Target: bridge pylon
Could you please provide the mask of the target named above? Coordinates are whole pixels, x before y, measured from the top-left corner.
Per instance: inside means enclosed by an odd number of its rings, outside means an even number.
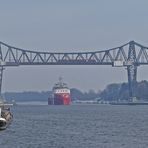
[[[0,98],[2,95],[2,83],[3,71],[4,70],[3,66],[0,66]]]
[[[135,92],[137,81],[137,69],[138,65],[136,59],[137,61],[136,56],[135,45],[134,41],[131,41],[129,44],[128,58],[128,62],[130,63],[127,67],[128,80],[129,92],[129,102],[133,102],[133,98],[135,97]]]
[[[3,57],[1,45],[0,46],[0,97],[3,97],[2,96],[2,85],[3,71],[4,70],[3,63]],[[0,99],[1,99],[2,98],[0,98]]]

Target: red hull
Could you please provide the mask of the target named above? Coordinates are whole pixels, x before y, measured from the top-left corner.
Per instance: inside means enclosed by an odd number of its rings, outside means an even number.
[[[51,105],[70,105],[71,103],[71,99],[69,94],[56,94],[55,93],[54,98],[49,98],[48,100],[48,104]]]

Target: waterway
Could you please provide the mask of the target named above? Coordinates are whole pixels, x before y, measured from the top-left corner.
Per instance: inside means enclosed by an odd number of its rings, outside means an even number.
[[[98,105],[82,105],[60,106],[34,105],[19,105],[11,108],[14,116],[14,119],[11,125],[5,130],[0,132],[0,148],[148,148],[148,106],[130,106]]]

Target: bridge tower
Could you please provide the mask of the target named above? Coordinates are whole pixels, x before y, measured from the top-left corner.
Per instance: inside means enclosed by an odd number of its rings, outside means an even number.
[[[2,96],[2,92],[1,94],[2,90],[2,80],[4,67],[3,66],[3,60],[2,53],[1,44],[0,47],[0,100]]]
[[[128,82],[129,88],[129,101],[132,102],[134,97],[135,97],[135,91],[137,80],[137,65],[138,67],[136,60],[136,56],[135,45],[134,41],[131,41],[129,44],[128,59],[129,64],[127,66]]]
[[[1,95],[2,89],[2,83],[3,71],[4,70],[3,66],[0,66],[0,98],[2,94]]]

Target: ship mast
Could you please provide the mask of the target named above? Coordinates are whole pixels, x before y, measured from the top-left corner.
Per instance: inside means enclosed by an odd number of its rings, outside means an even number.
[[[59,83],[61,87],[63,84],[63,79],[61,75],[59,78]]]

